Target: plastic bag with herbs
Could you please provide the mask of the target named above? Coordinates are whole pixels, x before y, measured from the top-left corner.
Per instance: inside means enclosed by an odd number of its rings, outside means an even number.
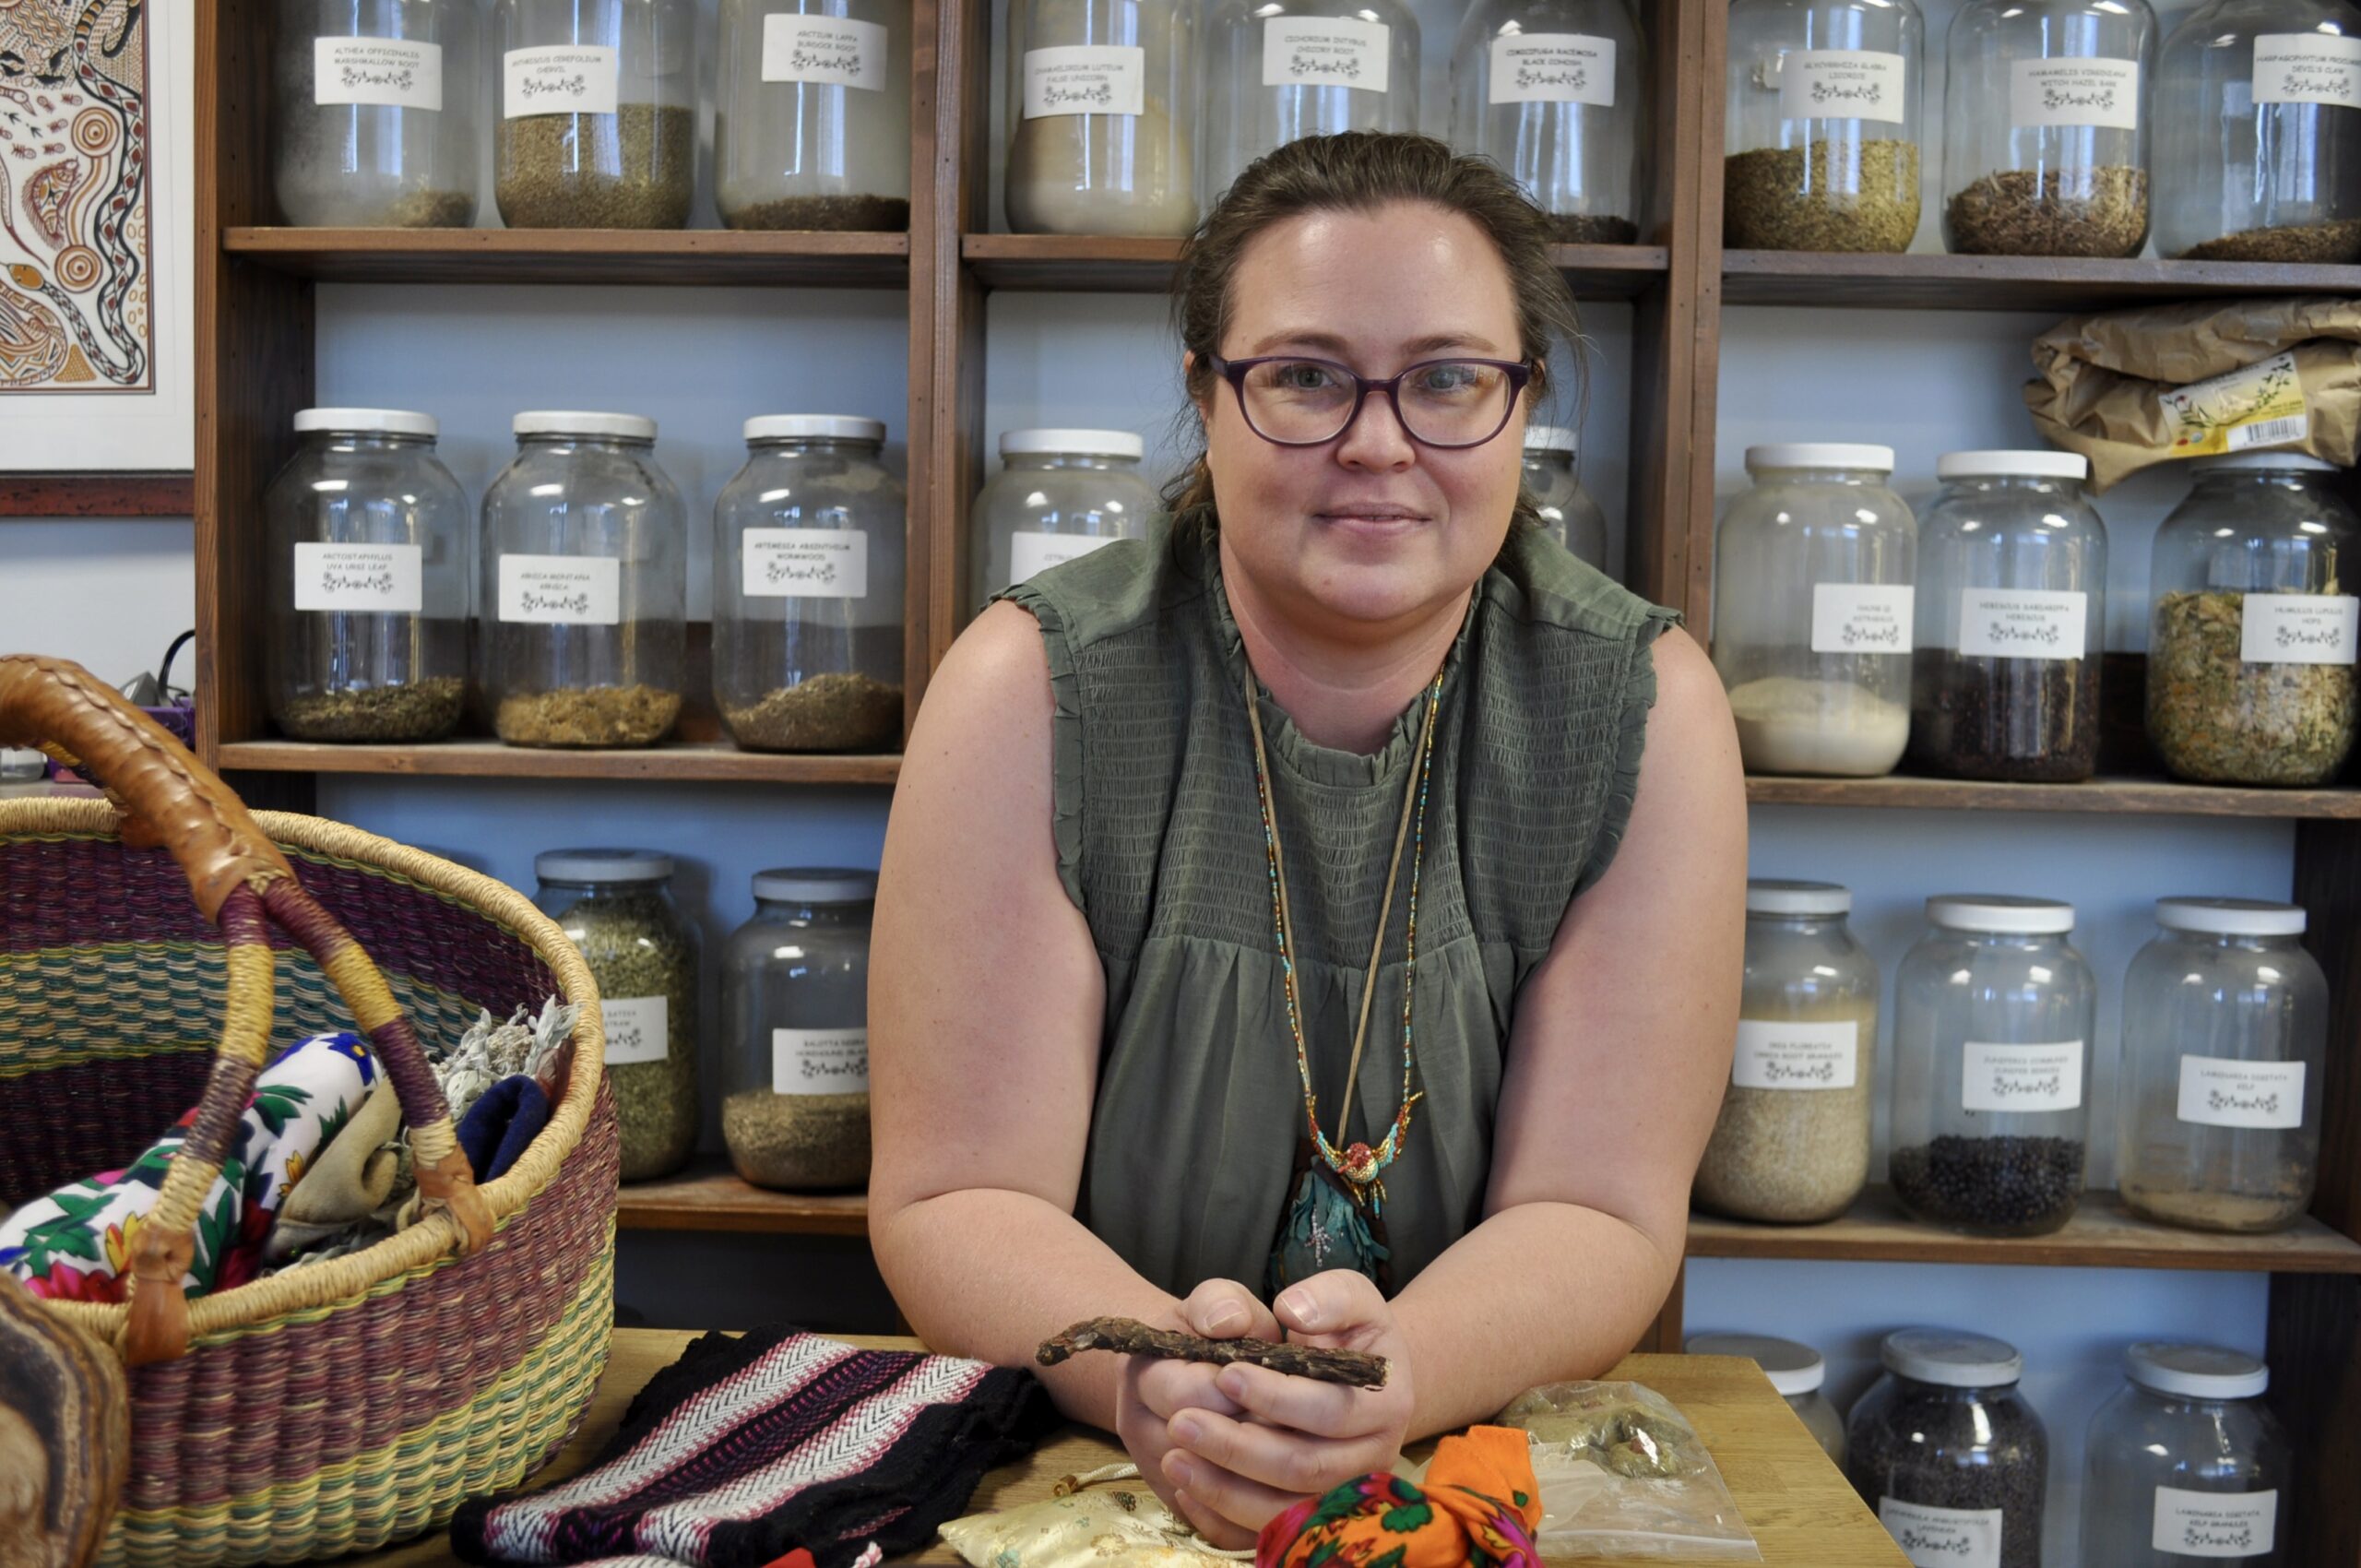
[[[1524,1393],[1501,1413],[1497,1423],[1526,1431],[1544,1511],[1536,1541],[1546,1558],[1676,1558],[1685,1561],[1760,1562],[1759,1550],[1702,1440],[1676,1407],[1655,1390],[1628,1381],[1550,1384]]]

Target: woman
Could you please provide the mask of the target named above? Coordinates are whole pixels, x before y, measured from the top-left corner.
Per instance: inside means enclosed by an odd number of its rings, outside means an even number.
[[[1154,1488],[1217,1544],[1236,1547],[1293,1501],[1394,1461],[1403,1442],[1487,1418],[1526,1385],[1599,1372],[1636,1342],[1677,1276],[1691,1180],[1727,1075],[1741,948],[1746,810],[1732,723],[1711,664],[1673,620],[1577,562],[1538,529],[1519,488],[1525,413],[1574,315],[1540,216],[1496,169],[1421,137],[1359,134],[1295,142],[1248,169],[1191,242],[1180,285],[1184,374],[1206,451],[1174,490],[1172,527],[1044,573],[985,610],[943,660],[908,746],[884,857],[872,957],[873,1250],[905,1314],[935,1348],[1011,1364],[1073,1320],[1114,1313],[1194,1332],[1352,1346],[1391,1359],[1385,1389],[1352,1391],[1252,1369],[1080,1357],[1046,1375],[1069,1416],[1116,1431]]]

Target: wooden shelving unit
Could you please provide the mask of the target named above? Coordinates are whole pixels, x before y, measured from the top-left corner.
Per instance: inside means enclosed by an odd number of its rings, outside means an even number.
[[[2361,267],[2306,266],[2250,263],[1915,255],[1852,255],[1732,250],[1722,253],[1722,301],[1728,304],[2068,313],[2194,298],[2310,293],[2342,295],[2361,291]]]
[[[739,285],[753,284],[905,289],[909,281],[909,242],[907,234],[602,231],[401,230],[235,227],[223,234],[224,252],[273,270],[316,280],[421,283],[590,283]]]
[[[522,751],[492,740],[469,740],[425,745],[336,744],[271,739],[222,744],[219,752],[220,766],[261,772],[312,774],[342,773],[429,777],[855,785],[891,785],[897,775],[900,758],[893,754],[777,754],[742,751],[726,742],[674,743],[646,749]]]

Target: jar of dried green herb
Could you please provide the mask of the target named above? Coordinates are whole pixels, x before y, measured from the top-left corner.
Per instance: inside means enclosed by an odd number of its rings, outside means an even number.
[[[606,1036],[604,1060],[620,1122],[622,1181],[666,1176],[682,1167],[694,1151],[698,1127],[698,940],[670,895],[673,857],[649,850],[589,849],[548,851],[536,856],[537,904],[580,950],[599,988]]]
[[[742,1178],[760,1186],[790,1190],[848,1189],[866,1185],[871,1154],[866,1020],[870,932],[876,891],[875,873],[858,869],[773,869],[753,876],[756,914],[730,937],[724,960],[723,1004],[729,1030],[723,1130],[732,1162]]]
[[[1724,221],[1726,244],[1734,248],[1879,253],[1906,252],[1917,229],[1921,210],[1920,89],[1923,19],[1915,0],[1733,0],[1728,8]]]
[[[694,46],[696,6],[692,0],[495,0],[492,27],[500,65],[495,145],[495,196],[503,220],[511,228],[677,229],[688,223],[697,137]]]

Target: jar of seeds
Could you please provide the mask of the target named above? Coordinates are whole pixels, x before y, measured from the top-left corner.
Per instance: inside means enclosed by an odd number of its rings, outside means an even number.
[[[1023,0],[1010,10],[1015,35],[1009,51],[1006,220],[1015,233],[1187,235],[1197,219],[1194,171],[1197,93],[1193,7],[1184,0]]]
[[[732,1162],[742,1178],[759,1186],[787,1190],[851,1189],[867,1184],[871,1153],[866,1016],[870,933],[876,890],[876,873],[863,870],[784,869],[760,873],[752,880],[756,913],[730,938],[723,975],[724,1009],[730,1029],[723,1129]]]
[[[721,0],[714,143],[715,199],[723,225],[741,230],[905,231],[908,228],[911,149],[912,11],[908,0]]]
[[[1821,1222],[1840,1216],[1860,1194],[1869,1170],[1873,1077],[1880,980],[1874,960],[1854,939],[1845,921],[1852,897],[1842,885],[1755,879],[1748,884],[1746,940],[1739,1022],[1729,1087],[1694,1181],[1698,1205],[1735,1218],[1791,1223]]]
[[[970,607],[979,612],[993,595],[1051,566],[1091,552],[1121,538],[1142,537],[1161,502],[1137,469],[1145,449],[1141,437],[1131,432],[1074,429],[1031,429],[1005,432],[999,440],[1003,469],[987,481],[974,505]]]
[[[2094,1414],[2086,1437],[2080,1568],[2130,1568],[2233,1559],[2250,1567],[2284,1563],[2294,1456],[2287,1435],[2263,1399],[2271,1376],[2264,1363],[2243,1352],[2201,1345],[2142,1342],[2125,1354],[2126,1384]]]
[[[1200,208],[1210,208],[1247,165],[1265,153],[1300,137],[1353,131],[1416,132],[1419,125],[1420,31],[1414,11],[1401,0],[1214,0],[1205,7],[1204,101],[1199,185]]]
[[[1495,160],[1550,218],[1556,239],[1569,244],[1631,244],[1638,240],[1640,148],[1650,117],[1645,43],[1628,0],[1478,0],[1467,6],[1455,40],[1452,66],[1453,146]]]
[[[670,895],[675,863],[670,855],[635,849],[572,849],[543,852],[536,857],[537,904],[579,949],[599,985],[606,1035],[604,1062],[620,1121],[621,1180],[636,1181],[669,1175],[687,1162],[699,1132],[698,1048],[699,943]]]
[[[1730,248],[1897,253],[1908,250],[1920,219],[1920,84],[1923,24],[1916,0],[1732,0],[1729,7],[1725,184],[1725,234]]]
[[[495,194],[503,220],[510,228],[677,229],[687,224],[693,193],[696,127],[694,53],[694,0],[494,0],[492,30],[500,56]]]
[[[2331,464],[2296,453],[2263,452],[2201,459],[2189,496],[2156,530],[2151,561],[2152,612],[2146,687],[2147,731],[2165,766],[2175,774],[2202,783],[2316,786],[2337,777],[2352,749],[2355,726],[2355,665],[2361,603],[2343,581],[2361,525],[2333,485]]]
[[[455,729],[464,710],[467,673],[469,505],[460,484],[436,456],[437,421],[422,412],[373,409],[311,409],[295,414],[300,447],[267,489],[267,699],[271,719],[284,734],[306,741],[416,742],[439,740]]]
[[[2048,1450],[2045,1427],[2019,1389],[2023,1360],[2012,1346],[1984,1336],[1911,1328],[1888,1335],[1880,1347],[1885,1372],[1853,1408],[1847,1420],[1845,1469],[1856,1490],[1914,1564],[1972,1563],[1999,1568],[2040,1568]]]
[[[1806,1344],[1768,1336],[1733,1333],[1695,1335],[1686,1342],[1688,1355],[1731,1356],[1754,1360],[1829,1457],[1841,1467],[1845,1459],[1845,1430],[1843,1419],[1822,1391],[1826,1369],[1821,1353]]]
[[[1564,427],[1528,424],[1524,441],[1523,482],[1547,530],[1579,558],[1604,572],[1608,564],[1608,524],[1603,511],[1579,482],[1576,464],[1578,443],[1576,431]]]
[[[2098,989],[2089,964],[2068,942],[2075,915],[2070,904],[1991,894],[1929,897],[1926,914],[1933,928],[1904,958],[1897,980],[1890,1175],[1898,1199],[1915,1218],[1966,1233],[1991,1236],[2036,1235],[2058,1229],[2073,1216],[2082,1186],[2088,1115],[2085,1097]]]
[[[373,0],[364,6],[333,0],[279,0],[272,99],[274,187],[286,222],[302,226],[424,228],[469,225],[476,210],[481,41],[477,7],[467,0]]]
[[[480,678],[498,737],[514,745],[576,748],[654,745],[669,734],[682,705],[685,606],[684,517],[681,495],[653,457],[656,422],[629,414],[535,410],[514,416],[518,454],[490,485],[483,503]]]
[[[723,489],[716,505],[713,672],[715,703],[736,743],[752,751],[897,751],[902,735],[907,510],[904,490],[879,457],[886,429],[879,420],[843,415],[777,415],[746,421],[747,463]]]

